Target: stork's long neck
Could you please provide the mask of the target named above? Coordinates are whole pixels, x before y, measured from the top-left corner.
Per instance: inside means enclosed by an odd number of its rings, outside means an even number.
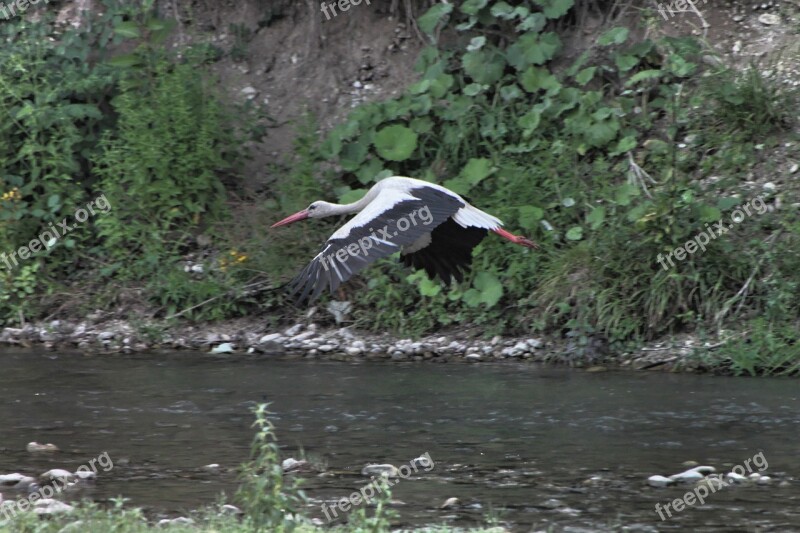
[[[330,213],[332,215],[342,215],[358,213],[368,205],[374,198],[377,194],[377,189],[373,187],[358,201],[346,204],[331,204]]]

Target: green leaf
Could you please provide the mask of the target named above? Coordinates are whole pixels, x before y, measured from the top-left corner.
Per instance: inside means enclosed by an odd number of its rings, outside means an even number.
[[[566,239],[574,241],[581,240],[583,237],[583,231],[582,227],[578,226],[574,226],[568,230],[566,234]]]
[[[541,13],[534,13],[527,16],[519,23],[515,29],[519,32],[531,32],[537,34],[543,30],[547,23],[547,18]]]
[[[518,70],[523,70],[527,68],[531,65],[540,65],[552,59],[561,46],[561,41],[555,33],[550,32],[540,35],[536,33],[529,32],[519,37],[514,44],[509,47],[507,51],[508,62]]]
[[[473,282],[473,286],[478,293],[477,299],[471,298],[472,303],[466,302],[473,306],[482,303],[489,307],[494,307],[502,297],[504,292],[503,287],[499,280],[493,274],[486,272],[479,272],[476,276]]]
[[[574,4],[574,0],[533,0],[536,4],[542,7],[544,15],[548,18],[553,19],[559,18],[565,15]]]
[[[475,82],[484,85],[492,85],[502,77],[505,66],[505,62],[500,54],[493,50],[485,49],[466,53],[462,57],[462,65],[467,75]]]
[[[660,78],[663,74],[662,70],[654,69],[649,69],[640,71],[633,75],[625,84],[626,87],[629,87],[641,81]]]
[[[630,204],[632,196],[638,196],[639,191],[636,187],[628,183],[624,183],[617,188],[615,195],[615,201],[617,205],[623,206],[627,206]]]
[[[722,218],[722,214],[721,210],[716,207],[706,205],[702,205],[699,207],[700,219],[703,222],[716,222]]]
[[[526,229],[531,231],[536,229],[539,221],[543,218],[544,212],[542,208],[527,205],[519,207],[519,214],[518,219],[521,226]]]
[[[592,80],[597,69],[597,67],[589,67],[582,70],[575,75],[575,80],[579,85],[583,86],[587,83]]]
[[[476,185],[495,171],[490,160],[483,158],[471,158],[459,174],[472,185]]]
[[[523,133],[525,137],[529,137],[538,126],[541,119],[541,111],[535,107],[533,107],[525,114],[517,120],[519,126],[525,130]]]
[[[621,54],[615,54],[615,63],[617,67],[620,72],[626,72],[636,66],[639,62],[639,58],[635,56],[631,55]]]
[[[532,93],[541,90],[546,90],[548,95],[552,95],[557,94],[561,87],[561,85],[557,78],[544,68],[530,67],[518,76],[521,85],[526,91]]]
[[[626,136],[619,140],[616,147],[608,154],[614,156],[622,154],[632,150],[637,147],[637,142],[635,136]]]
[[[131,21],[127,21],[117,24],[114,28],[115,33],[125,38],[138,38],[141,36],[141,32],[138,26],[135,22]]]
[[[717,202],[717,209],[724,211],[741,204],[741,199],[736,197],[722,197]]]
[[[500,1],[495,3],[491,8],[491,12],[492,16],[506,20],[510,20],[515,18],[516,14],[514,8],[504,1]]]
[[[107,63],[112,66],[122,68],[126,68],[138,66],[142,64],[142,60],[138,55],[134,54],[125,54],[112,57]]]
[[[54,194],[50,196],[49,197],[47,203],[48,209],[49,207],[52,211],[56,211],[59,208],[61,204],[61,200],[59,195],[58,194]]]
[[[369,150],[369,144],[366,142],[360,142],[356,141],[347,143],[343,148],[340,154],[340,163],[343,169],[349,172],[352,172],[358,169],[365,160]]]
[[[627,40],[629,33],[629,29],[622,27],[616,27],[609,30],[599,37],[597,43],[602,46],[606,46],[614,44],[618,45],[621,44]]]
[[[417,147],[417,134],[409,128],[401,125],[393,125],[382,128],[375,134],[374,145],[379,155],[383,158],[392,161],[403,161],[409,158]]]
[[[470,15],[477,15],[478,12],[488,4],[488,0],[465,0],[461,5],[459,9],[465,14]]]
[[[505,101],[511,101],[520,97],[524,95],[516,84],[501,87],[500,92],[501,98]]]
[[[448,3],[437,3],[417,19],[416,23],[420,30],[432,38],[436,28],[443,19],[452,12],[453,5]]]
[[[460,177],[446,180],[443,185],[454,192],[460,195],[467,195],[471,189],[472,185],[464,178]]]
[[[489,86],[482,85],[477,83],[471,83],[464,87],[463,93],[468,96],[475,96],[483,90]]]
[[[597,230],[603,223],[605,219],[606,210],[604,206],[598,206],[593,208],[591,212],[590,211],[586,217],[586,222],[589,223],[592,230]]]
[[[469,51],[476,51],[481,49],[486,43],[486,36],[478,36],[473,38],[472,38],[466,49]]]

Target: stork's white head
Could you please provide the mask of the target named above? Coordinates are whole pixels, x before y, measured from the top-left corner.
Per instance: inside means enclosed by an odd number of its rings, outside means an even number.
[[[337,214],[336,208],[340,206],[324,201],[314,201],[309,207],[290,216],[270,226],[273,228],[286,225],[309,218],[321,218],[335,214]]]

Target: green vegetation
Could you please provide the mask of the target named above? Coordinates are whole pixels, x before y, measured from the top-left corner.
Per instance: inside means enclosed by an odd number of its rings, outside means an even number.
[[[254,408],[256,433],[253,443],[251,461],[241,467],[242,484],[236,497],[244,512],[241,518],[224,509],[221,504],[192,513],[191,524],[177,522],[170,524],[156,525],[146,517],[141,509],[125,507],[123,498],[113,499],[113,506],[105,507],[89,502],[82,503],[72,511],[43,519],[32,511],[22,512],[10,517],[0,516],[0,533],[53,533],[70,531],[132,533],[155,531],[166,531],[171,533],[203,531],[221,533],[269,532],[282,533],[346,532],[357,533],[379,533],[392,531],[391,522],[397,515],[386,508],[391,498],[388,488],[378,493],[367,511],[364,505],[348,514],[347,525],[337,524],[331,527],[316,526],[307,514],[311,507],[305,495],[297,488],[298,480],[288,481],[283,473],[273,426],[267,417],[267,406],[263,404]],[[410,531],[441,533],[464,531],[491,533],[503,533],[504,528],[468,529],[431,526]]]
[[[785,184],[778,195],[757,181],[781,169],[769,156],[796,139],[798,92],[765,76],[761,63],[739,72],[707,59],[714,51],[696,39],[664,37],[636,40],[627,28],[611,27],[576,59],[564,54],[563,36],[577,21],[573,0],[469,1],[436,4],[415,21],[429,42],[418,60],[419,81],[396,99],[362,105],[321,140],[311,118],[300,118],[294,158],[273,170],[280,175],[263,196],[251,198],[237,188],[243,140],[259,136],[256,109],[230,113],[202,68],[224,54],[218,48],[195,45],[173,55],[163,47],[171,25],[156,16],[150,0],[135,3],[108,0],[89,29],[66,29],[57,41],[47,40],[52,22],[3,24],[4,37],[13,36],[0,60],[0,111],[13,118],[0,125],[0,161],[5,169],[0,214],[0,250],[14,250],[101,193],[114,208],[18,268],[3,271],[0,319],[7,324],[38,318],[75,283],[137,287],[158,316],[203,320],[233,317],[275,307],[287,310],[278,293],[257,291],[282,283],[315,252],[327,225],[270,234],[269,246],[263,246],[267,223],[318,198],[353,201],[386,175],[410,175],[444,184],[542,244],[541,251],[527,251],[489,237],[476,249],[473,274],[461,285],[448,289],[387,259],[349,283],[356,327],[416,335],[468,322],[489,334],[549,333],[571,339],[579,351],[599,339],[618,349],[688,329],[708,336],[723,328],[750,332],[723,349],[697,355],[705,364],[737,373],[796,373],[799,356],[795,334],[800,316],[800,222],[792,205],[798,191]],[[748,216],[725,234],[665,270],[659,260],[756,199],[764,200],[765,211]],[[80,305],[107,308],[117,305],[113,290],[102,290]],[[232,60],[244,59],[251,33],[237,26]],[[257,210],[230,210],[233,197],[257,200]],[[197,258],[203,272],[185,270],[185,257]]]

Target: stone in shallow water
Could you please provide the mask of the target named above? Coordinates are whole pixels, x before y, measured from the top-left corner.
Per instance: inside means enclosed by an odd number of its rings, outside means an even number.
[[[51,443],[41,444],[37,442],[33,441],[26,445],[26,451],[30,453],[50,453],[59,451],[59,448],[55,445]]]
[[[659,475],[653,475],[648,478],[647,482],[649,486],[656,487],[665,487],[674,483],[674,481],[666,477]]]
[[[74,480],[74,474],[66,470],[62,469],[52,469],[40,475],[40,480],[47,482],[57,481],[63,483],[68,483]]]
[[[233,353],[233,347],[231,343],[226,342],[214,347],[211,351],[212,354],[218,354]]]
[[[446,509],[455,507],[459,505],[459,499],[455,497],[450,497],[439,507],[442,509]]]
[[[693,482],[698,481],[706,477],[700,472],[695,469],[691,469],[686,471],[670,476],[670,479],[677,482]]]
[[[49,515],[62,513],[66,513],[71,511],[75,508],[70,505],[54,499],[39,499],[34,504],[34,512],[39,515]]]
[[[398,469],[394,465],[388,464],[371,464],[373,465],[368,465],[362,468],[361,474],[368,477],[373,476],[398,477],[399,473]]]

